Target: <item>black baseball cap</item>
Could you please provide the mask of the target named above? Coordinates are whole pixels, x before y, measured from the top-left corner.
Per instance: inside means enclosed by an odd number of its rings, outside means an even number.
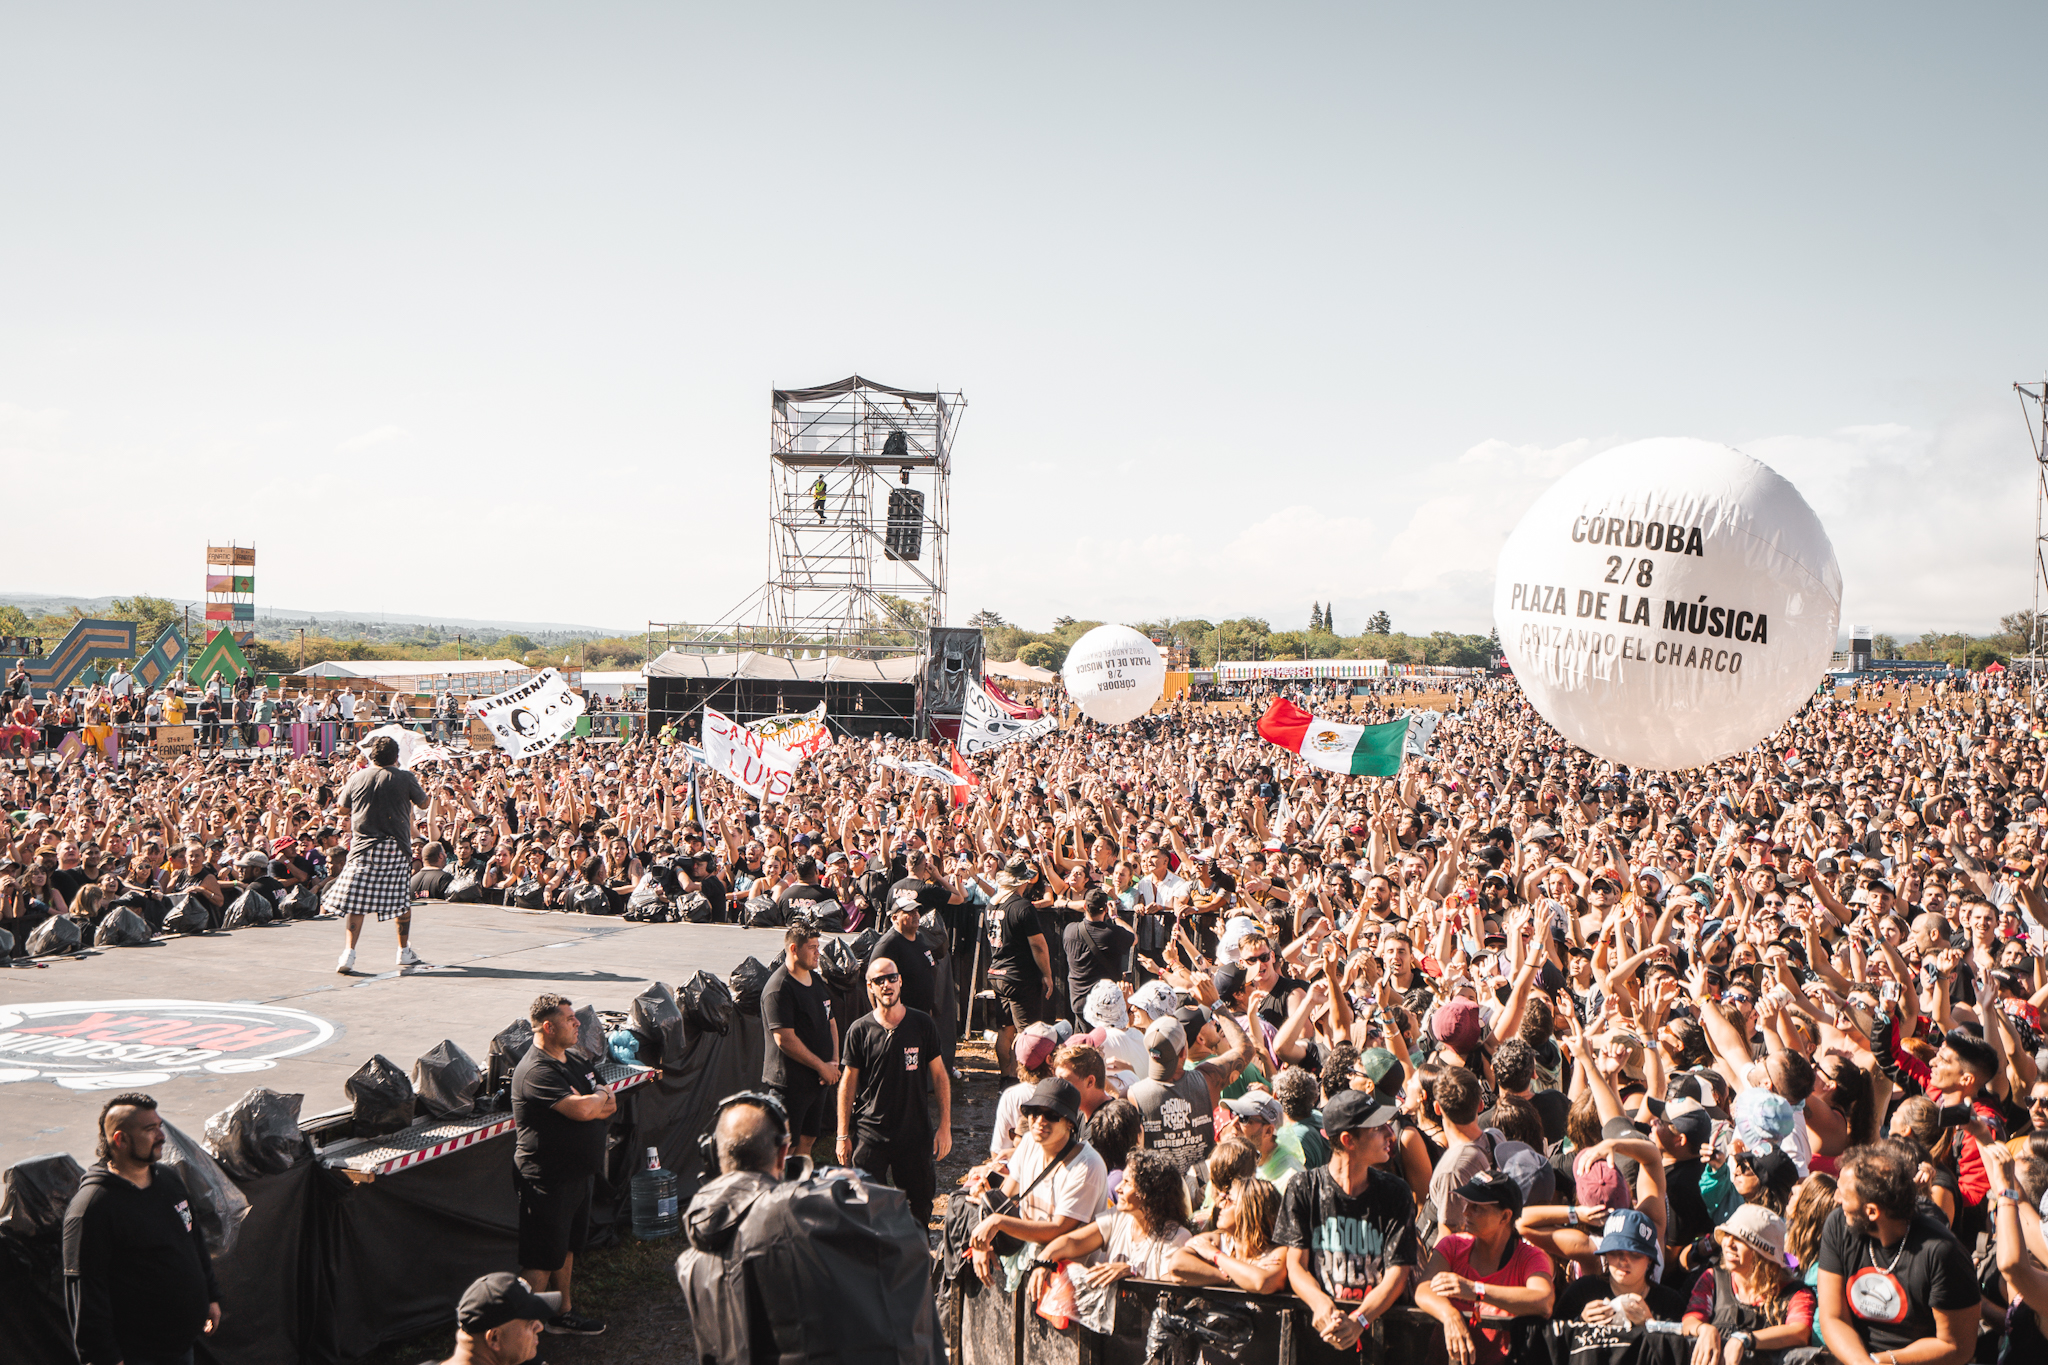
[[[1325,1135],[1334,1139],[1341,1132],[1362,1131],[1392,1123],[1397,1111],[1394,1105],[1380,1103],[1376,1095],[1357,1090],[1345,1089],[1330,1097],[1322,1108],[1322,1125]]]
[[[558,1292],[536,1293],[517,1275],[510,1272],[498,1272],[476,1279],[462,1295],[458,1307],[458,1325],[467,1335],[476,1336],[510,1322],[524,1319],[548,1322],[561,1312],[562,1295]]]
[[[1523,1193],[1521,1187],[1513,1177],[1505,1172],[1496,1170],[1482,1173],[1456,1189],[1454,1193],[1470,1202],[1506,1207],[1513,1214],[1519,1216],[1523,1207]]]

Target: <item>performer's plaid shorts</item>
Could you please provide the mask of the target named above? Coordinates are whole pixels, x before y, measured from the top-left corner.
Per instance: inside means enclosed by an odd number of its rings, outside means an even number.
[[[408,847],[390,839],[356,840],[351,845],[345,865],[323,898],[323,910],[331,914],[354,915],[374,915],[382,922],[408,913],[411,902],[411,859]]]

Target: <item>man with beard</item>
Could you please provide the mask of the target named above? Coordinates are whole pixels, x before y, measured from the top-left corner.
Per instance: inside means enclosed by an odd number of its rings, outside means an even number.
[[[1835,1209],[1823,1228],[1818,1264],[1819,1329],[1830,1353],[1846,1365],[1958,1365],[1972,1356],[1981,1297],[1970,1256],[1940,1219],[1917,1206],[1917,1154],[1903,1142],[1887,1139],[1852,1149],[1841,1164]],[[2025,1202],[2019,1191],[2006,1190],[1993,1197]]]

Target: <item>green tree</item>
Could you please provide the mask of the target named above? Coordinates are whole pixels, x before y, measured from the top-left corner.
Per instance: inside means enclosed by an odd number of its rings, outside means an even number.
[[[1899,647],[1895,638],[1887,634],[1879,634],[1872,636],[1872,657],[1879,659],[1900,659]]]
[[[10,604],[0,606],[0,635],[26,636],[35,634],[31,618],[18,607]]]
[[[139,595],[129,598],[114,598],[109,613],[111,619],[136,622],[137,656],[144,655],[169,626],[183,622],[183,610],[169,600],[145,595]]]
[[[534,641],[522,634],[509,634],[501,637],[492,648],[496,652],[512,657],[522,659],[538,648]]]
[[[1032,666],[1056,671],[1062,665],[1069,646],[1049,639],[1040,638],[1025,643],[1018,651],[1015,661]]]
[[[970,616],[965,624],[969,627],[980,630],[986,635],[1003,627],[1006,623],[999,613],[984,609]]]
[[[1070,616],[1060,615],[1053,620],[1053,630],[1056,634],[1075,624],[1075,619]]]
[[[1385,610],[1379,610],[1374,612],[1369,618],[1365,629],[1366,633],[1384,636],[1393,634],[1390,616]]]

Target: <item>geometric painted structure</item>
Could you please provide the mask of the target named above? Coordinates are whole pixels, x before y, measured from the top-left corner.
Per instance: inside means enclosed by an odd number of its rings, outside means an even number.
[[[236,642],[234,634],[227,630],[220,630],[195,652],[188,667],[188,682],[194,686],[202,686],[217,673],[231,680],[252,672],[251,668]]]
[[[137,662],[132,673],[145,692],[156,691],[172,678],[189,653],[189,646],[179,625],[173,623],[163,633],[148,652]]]
[[[239,623],[254,623],[254,548],[232,545],[218,546],[208,545],[205,614],[209,631],[228,630],[244,636],[249,629]]]
[[[17,661],[28,671],[32,696],[42,698],[71,680],[95,660],[132,658],[136,652],[136,626],[134,622],[91,618],[82,618],[74,621],[58,646],[41,659],[21,658]],[[17,660],[0,660],[10,672]]]

